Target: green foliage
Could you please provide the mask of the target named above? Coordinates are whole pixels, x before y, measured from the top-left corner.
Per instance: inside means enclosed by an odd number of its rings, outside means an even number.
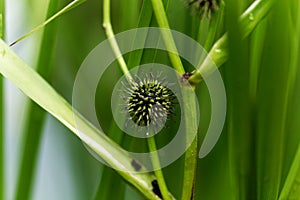
[[[25,149],[20,158],[20,170],[14,195],[14,199],[33,199],[32,193],[38,188],[33,184],[38,170],[40,147],[46,113],[51,114],[69,129],[99,156],[111,165],[132,169],[132,159],[122,149],[139,152],[147,150],[147,141],[130,137],[123,133],[113,120],[110,108],[110,101],[113,85],[124,72],[143,63],[158,62],[168,64],[182,74],[191,71],[189,64],[174,53],[168,53],[150,49],[131,52],[112,64],[99,85],[99,93],[96,98],[98,117],[104,128],[100,132],[78,113],[74,113],[83,127],[81,135],[76,130],[72,108],[66,99],[70,99],[75,74],[82,61],[91,49],[107,37],[113,38],[114,33],[137,27],[157,26],[180,31],[198,41],[208,52],[209,57],[201,57],[201,67],[188,80],[194,85],[201,111],[201,118],[198,138],[181,158],[164,169],[153,174],[135,174],[124,171],[115,171],[101,165],[96,161],[82,164],[82,174],[73,173],[69,180],[63,180],[70,185],[76,185],[71,192],[76,192],[79,187],[89,185],[91,189],[81,189],[79,199],[107,200],[112,199],[160,199],[153,192],[153,180],[157,179],[163,196],[173,195],[175,199],[216,200],[279,199],[298,199],[300,194],[299,184],[300,176],[300,127],[299,123],[300,111],[299,100],[300,78],[299,61],[300,35],[300,5],[298,1],[249,0],[237,1],[233,0],[215,1],[185,1],[139,0],[105,1],[88,1],[76,8],[82,1],[72,1],[71,6],[59,11],[59,5],[71,5],[65,2],[51,0],[48,9],[47,20],[20,39],[26,39],[37,30],[44,30],[38,57],[36,72],[29,67],[10,47],[1,40],[0,45],[0,72],[30,98],[28,115],[23,131],[22,143]],[[200,74],[212,72],[208,62],[209,58],[213,60],[221,71],[226,89],[228,107],[226,125],[216,146],[208,156],[202,159],[196,158],[210,121],[210,99],[209,94]],[[187,139],[196,126],[191,119],[195,119],[194,101],[189,95],[184,95],[184,111],[189,114],[184,116],[188,121],[186,129]],[[4,179],[4,139],[2,123],[5,118],[0,117],[0,196],[8,192]],[[177,128],[176,124],[170,122],[165,134],[161,134],[148,142],[151,152],[170,140]],[[66,151],[77,153],[66,159],[66,168],[71,171],[76,167],[74,160],[86,160],[89,155],[85,150],[77,150],[66,141],[62,141],[66,146]],[[171,33],[166,32],[162,39],[170,50],[177,52]],[[0,36],[4,35],[4,25],[5,14],[3,9],[4,1],[0,1]],[[118,54],[118,43],[112,40],[111,46]],[[82,179],[89,173],[98,174],[100,170],[102,175]],[[194,8],[203,4],[202,11],[195,12]],[[155,157],[152,164],[159,166],[159,160]],[[1,86],[0,105],[4,106]],[[21,47],[23,41],[16,40]],[[204,10],[208,13],[199,17]],[[105,30],[99,26],[103,22]],[[219,2],[217,7],[211,3]],[[30,9],[24,14],[30,15]],[[73,11],[59,16],[69,10]],[[128,188],[127,184],[136,189]],[[16,126],[22,123],[14,122]],[[190,2],[192,7],[186,6]],[[70,133],[65,129],[66,134]]]

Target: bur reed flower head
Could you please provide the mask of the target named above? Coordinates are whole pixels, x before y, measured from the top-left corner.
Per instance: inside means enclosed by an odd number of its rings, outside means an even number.
[[[159,74],[155,77],[151,72],[141,79],[136,75],[135,80],[130,83],[130,87],[126,88],[127,95],[125,100],[127,104],[127,109],[129,113],[130,118],[133,122],[139,126],[148,126],[159,127],[165,124],[165,120],[169,119],[170,115],[174,113],[174,106],[176,98],[172,90],[168,88],[169,84],[164,80],[166,79],[161,79]]]

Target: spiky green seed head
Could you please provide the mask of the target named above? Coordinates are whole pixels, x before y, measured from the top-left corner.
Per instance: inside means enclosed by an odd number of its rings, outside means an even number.
[[[176,97],[172,91],[167,86],[164,81],[160,81],[152,76],[148,77],[142,80],[139,78],[131,83],[129,88],[127,88],[127,93],[128,95],[126,100],[127,104],[127,109],[129,113],[130,118],[133,122],[139,126],[149,126],[158,127],[163,126],[165,122],[174,112],[174,106]]]

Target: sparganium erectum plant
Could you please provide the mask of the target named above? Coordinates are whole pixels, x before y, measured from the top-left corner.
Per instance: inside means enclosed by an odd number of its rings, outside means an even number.
[[[299,137],[300,127],[297,120],[300,115],[299,96],[296,92],[299,86],[300,13],[300,5],[298,0],[282,1],[267,0],[239,1],[226,1],[226,5],[220,0],[182,0],[186,2],[164,0],[140,1],[141,5],[129,0],[123,0],[111,5],[111,0],[103,0],[102,12],[93,4],[87,4],[81,11],[82,15],[68,15],[69,20],[63,20],[60,28],[57,18],[87,0],[69,0],[69,4],[63,8],[62,1],[49,0],[49,5],[40,4],[38,0],[31,0],[33,9],[22,9],[21,15],[26,20],[12,14],[7,21],[6,15],[16,10],[16,1],[0,0],[0,73],[36,103],[28,102],[29,107],[23,110],[24,97],[1,105],[5,112],[1,112],[0,127],[0,199],[43,199],[49,195],[53,199],[64,199],[65,195],[85,199],[148,199],[153,200],[198,199],[297,199],[300,195],[299,185],[300,173],[300,152]],[[199,131],[192,131],[194,127],[189,126],[183,127],[188,140],[192,132],[200,135],[195,139],[204,137],[206,127],[211,119],[211,99],[202,97],[208,96],[204,83],[214,70],[211,66],[212,60],[219,68],[224,64],[222,74],[226,88],[228,112],[224,133],[212,155],[207,159],[199,160],[197,152],[203,140],[195,141],[175,164],[162,170],[163,160],[156,146],[156,139],[160,147],[177,127],[177,123],[169,123],[170,131],[157,137],[150,135],[143,139],[123,136],[126,132],[113,122],[109,108],[101,115],[101,121],[106,127],[102,130],[95,127],[93,121],[81,111],[81,107],[72,106],[68,100],[62,97],[72,92],[74,66],[80,66],[82,59],[94,44],[105,34],[115,55],[121,71],[125,74],[134,66],[155,61],[167,64],[182,76],[181,80],[191,84],[203,109]],[[193,101],[189,104],[187,95],[168,89],[169,83],[149,74],[148,80],[142,75],[127,84],[126,95],[121,108],[126,108],[126,117],[142,130],[148,127],[164,126],[166,120],[172,117],[177,101],[183,103],[179,110],[186,121],[194,118]],[[115,39],[113,26],[117,31],[145,27],[151,27],[155,24],[162,29],[162,40],[168,50],[169,58],[160,55],[160,51],[149,51],[142,49],[126,53],[125,59],[120,52],[124,46],[122,40]],[[193,73],[176,49],[180,44],[174,41],[170,28],[182,32],[204,46],[208,54]],[[116,173],[107,167],[101,167],[70,137],[60,136],[69,133],[56,124],[47,114],[52,115],[79,138],[100,158],[115,169]],[[35,66],[29,66],[3,39],[4,35],[12,45],[17,43],[43,28],[42,36],[28,41],[33,48],[15,46],[17,52],[25,48],[30,63],[37,61]],[[150,154],[149,158],[154,170],[152,174],[140,160],[128,154],[125,149],[139,150],[147,146],[140,140],[147,140]],[[106,70],[106,77],[99,82],[105,87],[105,94],[111,91],[109,87],[117,73]],[[43,22],[27,34],[17,33],[14,24],[29,27],[38,22]],[[203,18],[214,19],[209,22],[189,16],[182,4],[188,5],[195,14]],[[0,100],[10,99],[11,88],[4,88],[9,90],[0,95]],[[98,104],[105,108],[107,102],[104,96],[100,95]],[[23,127],[19,117],[25,110],[28,114]],[[99,14],[103,14],[103,31],[99,30]],[[15,165],[14,156],[20,165],[10,173],[10,167]],[[121,19],[112,24],[110,18],[111,8],[115,19]],[[26,8],[26,1],[18,1],[17,5]],[[124,180],[138,191],[129,190]],[[46,80],[53,66],[53,78]],[[78,99],[86,99],[85,93],[79,93]],[[11,178],[16,181],[15,188],[9,183]],[[84,79],[89,87],[90,76],[86,76]],[[6,128],[1,131],[1,123],[6,121]],[[45,182],[53,183],[47,188],[43,187]],[[50,177],[52,181],[47,181],[47,174],[55,175]],[[59,46],[55,45],[55,38],[59,38]],[[85,103],[84,108],[96,108]],[[104,64],[100,62],[96,64],[99,69]],[[73,22],[80,28],[75,31]],[[18,39],[14,38],[18,34],[24,35]],[[59,77],[67,77],[62,83]],[[64,94],[59,94],[51,85]],[[53,167],[61,161],[59,168]],[[91,190],[98,185],[97,191]],[[12,150],[19,149],[17,154]]]

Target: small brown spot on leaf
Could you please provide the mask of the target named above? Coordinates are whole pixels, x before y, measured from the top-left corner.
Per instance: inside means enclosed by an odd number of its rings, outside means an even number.
[[[131,163],[131,164],[137,172],[138,171],[140,170],[142,166],[135,160],[133,159]]]

